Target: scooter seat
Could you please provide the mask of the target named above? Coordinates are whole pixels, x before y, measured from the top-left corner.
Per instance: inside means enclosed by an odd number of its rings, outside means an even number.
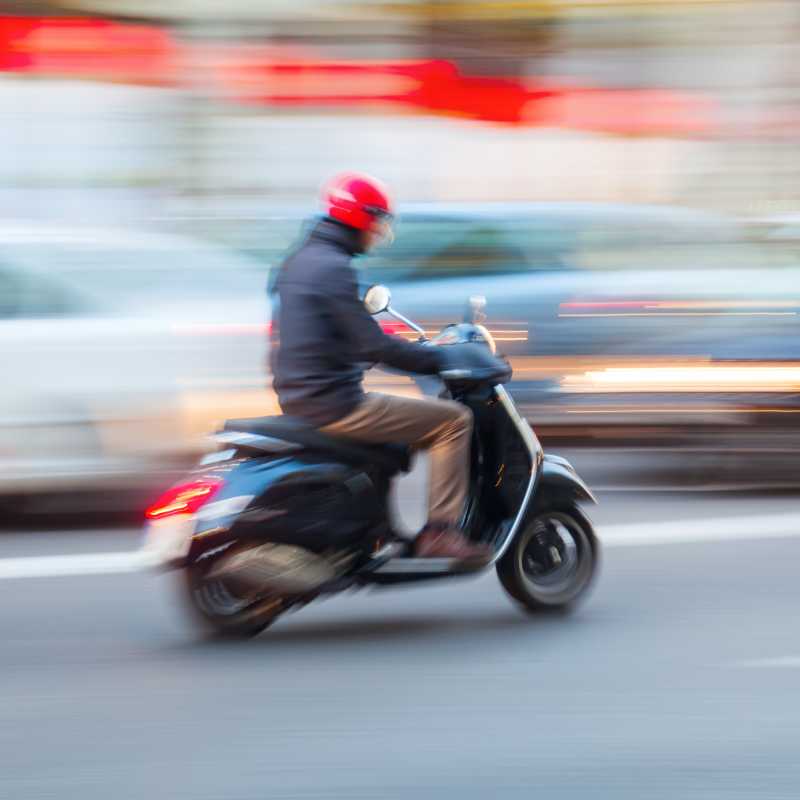
[[[301,445],[308,451],[329,454],[348,463],[376,465],[392,473],[409,471],[411,451],[407,446],[391,444],[370,445],[354,442],[349,439],[324,434],[303,420],[283,415],[266,417],[227,420],[224,425],[224,431],[255,434]]]

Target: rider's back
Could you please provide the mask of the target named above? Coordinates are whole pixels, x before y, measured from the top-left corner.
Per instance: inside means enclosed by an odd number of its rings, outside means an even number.
[[[284,262],[276,282],[280,301],[274,333],[276,349],[273,359],[274,386],[283,412],[303,418],[321,427],[351,412],[364,396],[361,386],[363,373],[342,322],[342,315],[350,313],[349,294],[357,295],[356,273],[349,262],[357,247],[354,232],[332,221],[322,220],[314,229],[303,244]]]

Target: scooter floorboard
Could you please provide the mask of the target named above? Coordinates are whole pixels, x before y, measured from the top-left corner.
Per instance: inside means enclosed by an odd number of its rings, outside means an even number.
[[[470,575],[482,571],[486,566],[470,567],[463,564],[454,559],[444,558],[413,558],[404,557],[391,559],[384,564],[369,573],[365,582],[375,584],[391,584]]]

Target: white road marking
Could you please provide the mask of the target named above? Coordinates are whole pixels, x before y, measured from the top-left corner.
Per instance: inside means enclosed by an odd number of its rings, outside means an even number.
[[[623,524],[598,526],[598,534],[604,548],[649,546],[658,545],[800,538],[800,514],[707,518],[656,522],[643,521]],[[143,571],[155,566],[154,557],[151,553],[139,550],[122,552],[16,557],[0,559],[0,579],[31,578],[133,573]]]
[[[641,546],[672,544],[793,538],[800,537],[800,514],[775,514],[712,518],[702,518],[656,522],[640,522],[598,527],[598,534],[604,547]]]
[[[780,657],[748,660],[737,662],[735,666],[747,668],[800,668],[800,656],[784,656]]]
[[[140,551],[80,554],[46,556],[18,557],[0,559],[0,579],[51,577],[133,573],[146,569],[152,565],[151,556]]]

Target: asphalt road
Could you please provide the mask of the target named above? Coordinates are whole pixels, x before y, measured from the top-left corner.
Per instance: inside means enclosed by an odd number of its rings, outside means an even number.
[[[570,617],[528,618],[508,602],[494,576],[433,586],[368,592],[340,597],[287,616],[256,641],[222,645],[197,640],[175,604],[170,576],[125,574],[0,579],[0,798],[277,800],[281,798],[677,798],[684,800],[796,798],[800,792],[800,644],[797,633],[799,539],[790,534],[799,501],[789,497],[694,497],[609,494],[593,516],[610,537],[600,581],[586,604]],[[73,531],[0,534],[0,566],[20,557],[122,551],[136,545],[134,531]],[[628,546],[611,534],[659,522],[662,531],[682,529],[692,519],[697,541]],[[721,517],[753,522],[753,535],[737,541],[705,541],[703,533],[722,530]],[[769,538],[769,528],[784,519],[784,538]]]

